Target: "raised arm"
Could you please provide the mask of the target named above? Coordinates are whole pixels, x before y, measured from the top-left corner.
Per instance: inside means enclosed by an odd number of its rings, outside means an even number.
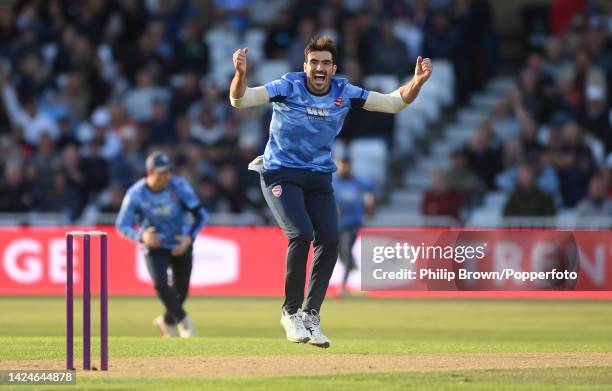
[[[383,94],[373,91],[370,92],[363,108],[369,111],[373,111],[389,113],[397,113],[405,108],[416,99],[422,86],[429,78],[432,72],[432,64],[430,59],[419,56],[416,63],[414,76],[410,81],[403,85],[399,89],[387,94]]]
[[[2,97],[5,109],[9,116],[12,123],[19,126],[24,127],[27,125],[28,121],[27,115],[20,104],[16,95],[14,88],[11,86],[7,76],[5,75],[4,70],[0,70],[0,84],[2,91]]]
[[[248,61],[247,60],[248,48],[242,48],[234,52],[233,57],[233,62],[235,69],[235,73],[230,86],[230,101],[232,106],[237,108],[244,107],[251,107],[264,104],[269,102],[269,96],[265,87],[261,86],[262,87],[249,88],[247,85],[246,77]]]

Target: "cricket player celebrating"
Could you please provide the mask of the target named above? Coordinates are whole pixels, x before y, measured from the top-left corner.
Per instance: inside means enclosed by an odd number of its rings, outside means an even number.
[[[192,267],[192,243],[206,223],[207,215],[192,188],[184,178],[172,174],[172,165],[168,156],[161,152],[153,152],[146,160],[147,175],[128,189],[117,218],[116,226],[120,233],[126,237],[142,244],[148,268],[158,296],[165,307],[165,315],[155,318],[154,322],[163,336],[174,337],[179,335],[186,338],[195,335],[194,325],[191,318],[182,307],[187,297]],[[172,268],[172,285],[168,284],[168,267]]]
[[[402,110],[416,98],[420,89],[432,73],[432,61],[418,57],[413,79],[390,94],[367,91],[351,84],[344,78],[336,77],[337,50],[332,40],[325,36],[314,36],[305,48],[304,72],[289,73],[276,80],[259,87],[249,88],[246,81],[248,48],[239,49],[233,55],[235,73],[230,88],[231,106],[241,108],[273,103],[273,114],[270,126],[270,136],[263,155],[251,163],[250,168],[261,173],[261,185],[264,196],[278,223],[288,238],[288,249],[286,259],[285,298],[282,309],[281,322],[289,341],[301,343],[308,342],[315,346],[329,348],[330,340],[321,332],[319,314],[338,255],[339,235],[336,208],[332,186],[332,174],[336,168],[332,158],[332,143],[340,131],[349,109],[357,108],[394,114]],[[304,303],[307,258],[310,246],[314,240],[314,254],[306,300]]]

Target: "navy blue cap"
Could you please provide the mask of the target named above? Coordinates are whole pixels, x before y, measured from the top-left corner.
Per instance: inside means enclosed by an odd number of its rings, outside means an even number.
[[[146,167],[147,171],[154,171],[158,172],[172,169],[172,163],[169,157],[164,153],[160,151],[155,151],[148,156],[146,160]]]

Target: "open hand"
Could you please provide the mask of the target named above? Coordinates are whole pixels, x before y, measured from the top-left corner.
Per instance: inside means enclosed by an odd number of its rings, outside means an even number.
[[[184,254],[188,250],[192,243],[192,239],[191,236],[187,235],[178,235],[174,237],[179,243],[179,244],[172,248],[171,253],[172,256],[180,256]]]
[[[236,50],[233,55],[233,62],[236,72],[242,76],[246,75],[247,69],[247,55],[250,48],[246,47],[241,49]]]
[[[431,59],[427,58],[423,58],[420,56],[418,56],[415,68],[414,76],[419,83],[422,84],[428,80],[432,73],[433,69]]]

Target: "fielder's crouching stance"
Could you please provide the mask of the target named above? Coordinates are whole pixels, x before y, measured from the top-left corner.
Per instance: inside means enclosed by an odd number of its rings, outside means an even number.
[[[192,318],[184,310],[183,305],[187,297],[193,262],[193,242],[206,223],[207,215],[193,189],[185,179],[172,173],[172,165],[168,156],[158,151],[149,155],[146,162],[147,176],[134,184],[127,192],[118,215],[116,225],[122,235],[141,244],[152,279],[158,296],[165,308],[165,314],[154,318],[154,325],[159,328],[162,336],[171,337],[181,336],[187,338],[196,334]],[[172,269],[172,285],[168,280],[168,268]]]
[[[276,80],[259,87],[248,88],[246,80],[248,48],[238,49],[233,56],[235,72],[230,89],[231,106],[241,108],[273,103],[273,114],[270,126],[270,136],[263,155],[251,163],[248,167],[261,173],[261,185],[264,196],[275,218],[289,240],[286,263],[285,296],[281,319],[288,340],[294,342],[307,342],[320,347],[330,347],[330,340],[321,332],[319,314],[337,258],[339,238],[336,207],[332,187],[332,174],[336,168],[331,155],[332,144],[342,127],[345,116],[352,107],[388,113],[396,113],[402,110],[416,98],[421,87],[433,72],[430,59],[418,57],[413,79],[390,94],[384,94],[365,90],[351,84],[344,78],[335,76],[337,51],[331,38],[317,35],[306,45],[304,71],[289,73]],[[314,241],[314,254],[306,301],[304,302],[307,257],[311,241]]]

